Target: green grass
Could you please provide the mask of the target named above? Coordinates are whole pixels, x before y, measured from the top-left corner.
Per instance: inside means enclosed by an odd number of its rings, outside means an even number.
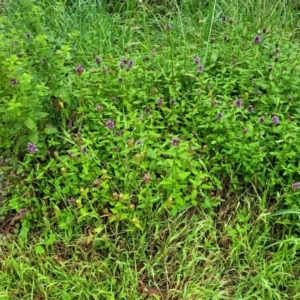
[[[221,299],[235,300],[260,299],[300,299],[299,217],[300,213],[299,192],[290,185],[299,180],[299,89],[299,10],[296,1],[247,0],[199,1],[41,1],[17,0],[0,3],[0,93],[0,149],[1,153],[0,169],[0,299]],[[133,70],[119,68],[121,56],[134,60]],[[25,153],[28,141],[36,143],[39,149],[36,155]],[[200,56],[205,72],[197,72],[194,56]],[[109,130],[105,127],[106,120],[114,120],[116,128]],[[242,98],[244,108],[233,107],[236,98]],[[272,115],[279,116],[279,126],[272,126]],[[82,64],[85,70],[80,76],[73,69]],[[264,42],[254,45],[253,39],[258,33]],[[98,67],[93,61],[97,55],[104,60]],[[21,82],[14,87],[10,79],[16,79]],[[262,115],[266,120],[262,125],[257,121]],[[254,104],[254,114],[250,112],[248,104]],[[164,100],[162,108],[157,104],[158,98]],[[172,148],[171,142],[174,138],[179,144]],[[28,209],[24,216],[19,213],[20,209]],[[108,74],[103,74],[102,67],[108,67]],[[150,180],[143,180],[144,174],[149,174]],[[166,30],[166,24],[172,24],[171,30]],[[124,80],[124,86],[118,81],[121,76]],[[169,103],[176,98],[175,106]],[[225,15],[226,22],[219,21]],[[94,109],[101,103],[102,109]],[[68,202],[74,197],[75,204]],[[220,120],[215,117],[222,112]]]

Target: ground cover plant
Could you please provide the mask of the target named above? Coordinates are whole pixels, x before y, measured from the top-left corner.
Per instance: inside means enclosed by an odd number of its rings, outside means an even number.
[[[3,4],[0,20],[1,43],[0,48],[0,142],[1,156],[0,187],[1,256],[2,267],[0,295],[3,299],[74,299],[298,299],[299,256],[298,252],[300,175],[299,170],[299,59],[298,7],[291,2],[232,2],[166,1],[159,3],[132,1],[117,3],[70,1],[15,1]]]

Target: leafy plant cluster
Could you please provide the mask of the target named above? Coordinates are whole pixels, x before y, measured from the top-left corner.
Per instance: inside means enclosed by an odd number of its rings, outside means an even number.
[[[13,185],[4,192],[5,200],[1,209],[2,214],[18,213],[22,215],[23,230],[27,231],[33,227],[56,226],[71,236],[76,226],[92,226],[96,232],[105,222],[125,220],[131,230],[146,227],[148,214],[154,210],[175,214],[187,207],[196,206],[213,215],[216,207],[238,192],[246,190],[259,193],[265,189],[271,206],[299,208],[298,195],[299,179],[299,110],[297,102],[299,93],[299,45],[282,35],[282,29],[261,28],[259,32],[254,32],[248,23],[234,26],[228,17],[222,16],[205,44],[197,37],[193,43],[178,41],[176,28],[171,21],[161,24],[162,32],[159,44],[153,44],[149,47],[134,41],[127,47],[111,53],[100,53],[93,47],[83,55],[76,47],[78,32],[70,32],[68,37],[61,38],[51,30],[43,28],[38,19],[32,19],[34,31],[17,29],[5,30],[6,18],[1,19],[0,74],[0,138],[2,155],[13,157],[12,163],[17,161],[14,175],[7,176]],[[42,11],[34,5],[31,12],[41,16]]]

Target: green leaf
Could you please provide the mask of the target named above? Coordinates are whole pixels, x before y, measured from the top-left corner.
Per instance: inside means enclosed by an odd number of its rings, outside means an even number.
[[[24,124],[28,129],[32,130],[36,129],[36,125],[34,121],[29,117],[28,116],[24,122]]]
[[[36,245],[38,246],[35,246],[35,250],[37,254],[44,254],[45,253],[45,249],[40,245]]]
[[[54,127],[47,127],[44,129],[44,133],[47,134],[53,134],[58,132],[58,130]]]
[[[35,144],[36,143],[37,143],[39,136],[38,137],[38,132],[34,131],[35,132],[31,132],[28,137],[29,141],[30,141]]]

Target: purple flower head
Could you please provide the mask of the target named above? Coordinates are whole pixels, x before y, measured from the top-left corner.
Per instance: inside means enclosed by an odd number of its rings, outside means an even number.
[[[172,26],[171,24],[167,24],[166,26],[166,30],[171,30]]]
[[[197,69],[199,71],[197,72],[202,72],[204,67],[202,66],[204,65],[199,65]]]
[[[111,120],[109,120],[105,123],[108,129],[113,129],[115,127],[115,123]]]
[[[134,63],[133,60],[130,60],[128,63],[128,67],[129,69],[133,67]]]
[[[79,76],[80,75],[81,75],[84,70],[84,68],[80,65],[76,67],[75,70]]]
[[[95,61],[96,64],[100,64],[102,61],[103,60],[99,57],[96,57],[94,61]]]
[[[248,108],[249,112],[253,112],[254,110],[254,109],[253,105],[249,105]]]
[[[148,106],[145,110],[146,115],[147,114],[150,114],[151,110],[152,109]]]
[[[101,105],[97,104],[96,103],[96,108],[98,111],[102,111],[103,107]]]
[[[223,15],[221,18],[221,22],[225,22],[226,20],[226,16]]]
[[[149,173],[145,173],[142,178],[144,182],[149,183],[151,179],[150,174]]]
[[[194,59],[194,63],[199,64],[200,62],[200,58],[199,57],[195,57]]]
[[[300,186],[300,182],[293,182],[292,184],[292,188],[293,190],[297,190]]]
[[[81,147],[81,152],[83,153],[87,153],[87,147]]]
[[[237,107],[241,107],[243,103],[242,99],[237,99],[235,102],[235,106]]]
[[[254,39],[253,43],[258,44],[261,42],[261,36],[260,35],[256,35]]]
[[[279,117],[275,116],[273,116],[272,119],[272,123],[275,125],[279,124]]]
[[[23,208],[19,210],[19,214],[21,215],[25,215],[27,213],[27,209]]]
[[[159,98],[157,102],[157,106],[160,107],[163,105],[163,99],[161,98]]]
[[[177,138],[172,138],[171,143],[173,146],[178,146],[179,143],[179,139]]]
[[[72,197],[69,199],[68,200],[69,205],[74,205],[75,203],[75,199]]]
[[[223,113],[219,112],[217,114],[217,118],[220,119],[223,117]]]
[[[261,116],[259,119],[259,123],[263,124],[265,122],[265,118]]]
[[[13,78],[11,78],[10,81],[11,85],[14,86],[18,85],[19,83],[17,79]]]
[[[74,153],[71,151],[67,151],[68,156],[70,157],[74,157]]]
[[[33,154],[37,152],[38,150],[38,149],[35,144],[29,142],[28,145],[27,150],[28,148],[28,152]]]

